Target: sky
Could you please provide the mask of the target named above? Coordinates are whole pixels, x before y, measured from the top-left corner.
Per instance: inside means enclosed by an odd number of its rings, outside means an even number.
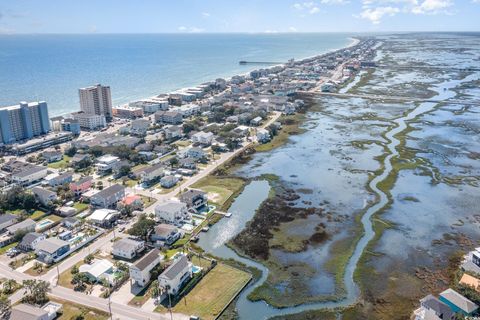
[[[254,33],[299,32],[380,32],[403,31],[480,31],[480,0],[308,0],[302,1],[286,0],[49,0],[0,0],[0,34],[41,33],[217,33],[241,32]]]

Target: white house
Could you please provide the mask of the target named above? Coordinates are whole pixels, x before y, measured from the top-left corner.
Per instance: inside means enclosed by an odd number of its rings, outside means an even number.
[[[119,257],[127,259],[131,259],[135,257],[139,253],[145,249],[145,241],[138,241],[126,238],[127,239],[122,239],[115,242],[112,247],[112,256]]]
[[[166,293],[176,295],[182,287],[192,276],[192,263],[188,260],[187,255],[179,254],[168,268],[163,271],[158,278],[159,287],[162,288],[163,292]]]
[[[133,285],[141,287],[145,287],[150,281],[151,277],[151,271],[161,262],[162,258],[158,249],[154,249],[130,266],[130,276],[133,281]]]
[[[42,205],[47,206],[49,205],[57,199],[57,195],[55,192],[39,187],[33,187],[31,190],[38,202],[40,202]]]
[[[96,225],[101,226],[107,227],[111,225],[118,217],[120,213],[116,210],[104,209],[99,209],[94,211],[91,215],[86,218],[87,220],[88,221]]]
[[[51,301],[46,304],[40,308],[38,307],[27,304],[19,304],[12,307],[11,312],[9,319],[12,320],[54,320],[57,316],[57,312],[59,312],[63,305]]]
[[[28,164],[19,170],[17,170],[10,175],[11,182],[16,183],[22,186],[27,186],[37,181],[39,181],[46,177],[48,172],[47,167]]]
[[[178,224],[183,222],[192,218],[191,213],[187,209],[187,205],[182,202],[171,200],[163,203],[159,204],[155,207],[155,215],[158,220],[173,224]]]
[[[38,243],[46,239],[45,235],[40,233],[30,232],[25,235],[19,245],[18,244],[19,248],[25,251],[35,250],[37,246]]]
[[[191,139],[193,143],[198,143],[206,146],[211,145],[212,141],[213,141],[214,135],[212,132],[205,132],[201,131],[192,135]]]
[[[95,165],[97,173],[100,175],[104,175],[112,171],[113,167],[121,160],[117,157],[112,155],[105,155],[98,158]]]
[[[271,140],[270,134],[268,130],[262,128],[258,128],[256,134],[257,140],[262,143],[267,142]]]
[[[93,282],[99,282],[105,279],[109,284],[114,285],[114,274],[113,270],[114,266],[111,262],[106,259],[100,259],[90,264],[84,264],[79,267],[79,273],[85,273],[89,279]]]

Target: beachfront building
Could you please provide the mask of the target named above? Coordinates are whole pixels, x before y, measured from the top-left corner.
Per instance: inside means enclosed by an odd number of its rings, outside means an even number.
[[[80,128],[86,129],[89,130],[94,130],[100,128],[104,128],[106,125],[106,119],[104,115],[91,114],[81,111],[79,112],[72,113],[72,116],[74,120],[78,121]]]
[[[111,120],[113,115],[112,106],[111,92],[109,86],[103,86],[100,84],[96,84],[96,85],[79,89],[80,107],[83,112],[90,115],[100,115],[104,116],[107,121]]]
[[[28,103],[23,101],[16,105],[12,106],[0,107],[0,142],[6,144],[14,143],[14,142],[31,139],[34,137],[46,134],[50,131],[50,124],[47,103],[43,101],[39,102],[34,102]]]
[[[133,119],[138,118],[143,116],[143,109],[139,107],[131,106],[127,105],[123,105],[121,106],[117,106],[113,108],[112,107],[113,116],[120,118]]]

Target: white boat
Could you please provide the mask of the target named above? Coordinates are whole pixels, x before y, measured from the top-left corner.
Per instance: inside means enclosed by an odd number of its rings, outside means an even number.
[[[227,212],[227,214],[226,212],[224,216],[228,218],[232,216],[232,213],[231,212]]]

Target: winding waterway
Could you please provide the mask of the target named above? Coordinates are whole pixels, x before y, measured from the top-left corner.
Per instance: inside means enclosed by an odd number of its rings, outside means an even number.
[[[439,103],[425,102],[418,105],[402,116],[392,120],[393,126],[384,134],[388,141],[388,154],[384,161],[384,169],[382,173],[371,180],[369,186],[377,196],[377,200],[369,206],[361,220],[365,232],[356,245],[354,251],[347,264],[343,278],[347,294],[342,300],[313,303],[278,309],[271,306],[263,301],[253,302],[247,299],[247,296],[267,279],[269,270],[262,264],[238,255],[225,244],[242,230],[247,222],[252,218],[257,208],[268,196],[268,183],[264,181],[255,181],[249,184],[228,210],[234,214],[230,219],[223,219],[213,227],[208,233],[201,236],[199,244],[205,251],[226,259],[232,258],[262,271],[262,276],[256,283],[246,288],[239,296],[236,307],[240,319],[266,319],[278,315],[284,315],[319,309],[329,309],[351,305],[359,298],[359,289],[354,281],[353,276],[359,260],[369,242],[374,238],[371,217],[387,205],[389,200],[387,195],[377,187],[379,183],[386,179],[392,171],[392,159],[398,155],[397,146],[401,143],[395,136],[405,130],[408,126],[407,122],[425,113],[432,111]],[[437,93],[432,99],[443,101],[455,97],[456,93],[453,89],[461,83],[474,80],[479,78],[479,74],[473,74],[461,80],[447,80],[430,88]]]

